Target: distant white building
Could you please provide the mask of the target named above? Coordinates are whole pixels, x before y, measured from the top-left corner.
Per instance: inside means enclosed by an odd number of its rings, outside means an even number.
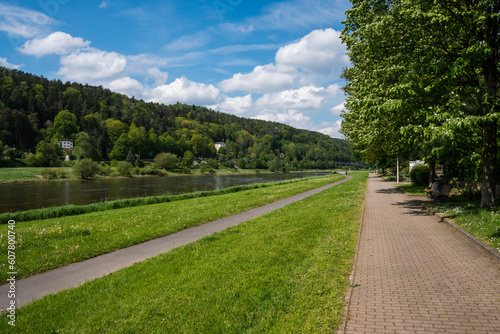
[[[223,142],[216,142],[214,143],[216,151],[219,152],[219,150],[221,147],[225,147],[225,143]]]
[[[425,162],[423,161],[417,160],[415,161],[410,161],[409,164],[409,168],[410,172],[411,170],[415,165],[420,164],[425,164]]]
[[[59,142],[61,143],[61,148],[65,151],[72,150],[73,148],[73,140],[69,139],[63,139]]]

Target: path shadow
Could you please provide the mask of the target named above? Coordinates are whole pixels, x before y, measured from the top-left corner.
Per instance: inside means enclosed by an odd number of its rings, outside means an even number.
[[[389,188],[385,189],[380,189],[375,191],[375,193],[380,194],[402,194],[402,192],[396,188]]]
[[[423,205],[427,202],[425,200],[415,199],[408,199],[410,200],[405,200],[393,203],[392,205],[396,205],[405,209],[404,215],[405,214],[416,216],[433,216],[433,214],[425,209]]]

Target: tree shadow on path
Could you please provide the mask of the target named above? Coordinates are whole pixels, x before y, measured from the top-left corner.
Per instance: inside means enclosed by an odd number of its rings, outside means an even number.
[[[415,199],[408,199],[410,200],[405,200],[393,203],[392,205],[395,205],[405,209],[404,215],[405,214],[407,214],[413,216],[434,216],[434,214],[426,210],[423,205],[426,201],[425,200]]]

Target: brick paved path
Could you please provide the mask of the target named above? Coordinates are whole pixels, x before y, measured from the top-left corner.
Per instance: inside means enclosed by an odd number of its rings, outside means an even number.
[[[368,185],[363,225],[353,280],[354,285],[358,285],[352,291],[348,318],[345,333],[500,333],[500,263],[476,248],[468,241],[456,233],[446,223],[439,223],[439,219],[421,210],[418,201],[396,191],[393,183],[386,182],[371,173]]]

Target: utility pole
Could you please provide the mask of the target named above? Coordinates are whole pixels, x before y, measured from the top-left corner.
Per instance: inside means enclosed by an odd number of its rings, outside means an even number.
[[[397,159],[397,184],[399,184],[399,179],[400,181],[399,174],[399,156]]]

